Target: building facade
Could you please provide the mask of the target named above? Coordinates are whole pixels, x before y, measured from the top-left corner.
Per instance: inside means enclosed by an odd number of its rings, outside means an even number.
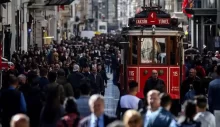
[[[216,43],[215,38],[219,38],[219,30],[218,32],[220,21],[220,1],[218,0],[196,0],[195,2],[194,0],[194,4],[193,8],[190,8],[186,9],[186,12],[193,15],[193,18],[190,19],[191,23],[190,22],[191,36],[191,42],[193,46],[199,48],[201,52],[204,46],[204,45],[208,47],[206,48],[209,50],[219,49],[220,47],[220,42],[217,41]]]

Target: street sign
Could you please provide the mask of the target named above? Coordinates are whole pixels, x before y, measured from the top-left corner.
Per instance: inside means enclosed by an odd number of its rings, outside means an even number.
[[[170,18],[157,18],[157,14],[155,12],[151,12],[148,16],[147,18],[136,18],[136,25],[169,25],[170,23]]]

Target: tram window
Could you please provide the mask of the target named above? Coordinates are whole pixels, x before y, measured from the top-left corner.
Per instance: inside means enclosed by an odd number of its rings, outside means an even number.
[[[154,52],[153,49],[153,39],[151,38],[141,38],[141,63],[146,63],[144,64],[148,63],[152,63],[153,58],[152,57]]]
[[[138,56],[137,53],[137,49],[138,37],[133,36],[135,37],[132,38],[132,55],[131,53],[132,57],[132,64],[138,65],[137,64],[138,59],[137,56]]]
[[[166,64],[166,42],[165,44],[166,39],[164,38],[155,38],[154,47],[154,62],[157,63]]]

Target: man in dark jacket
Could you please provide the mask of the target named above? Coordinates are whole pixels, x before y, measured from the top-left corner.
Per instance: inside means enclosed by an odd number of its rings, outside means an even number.
[[[86,64],[82,66],[82,73],[84,77],[88,77],[90,74],[89,70],[90,70],[88,65]]]
[[[102,78],[100,74],[98,73],[97,72],[97,68],[96,67],[92,67],[92,72],[89,76],[88,78],[90,79],[91,87],[92,91],[91,94],[99,94],[103,92],[104,92],[105,87],[104,89],[104,83]]]
[[[109,124],[116,120],[116,118],[114,117],[112,117],[104,113],[104,97],[98,94],[94,94],[96,95],[92,95],[89,100],[89,104],[92,114],[87,117],[86,117],[80,121],[79,126],[80,127],[92,127],[90,126],[99,127],[105,127]]]
[[[79,65],[75,64],[73,67],[73,72],[70,76],[69,74],[68,81],[69,82],[70,82],[72,86],[74,94],[74,96],[77,100],[79,98],[80,94],[80,82],[84,77],[79,71],[80,68]]]
[[[102,69],[102,65],[100,64],[98,64],[97,68],[98,72],[98,74],[99,72],[102,77],[104,86],[107,87],[107,82],[108,78],[106,74],[106,71]],[[104,97],[105,92],[105,88],[104,91],[101,93]]]
[[[183,82],[181,86],[181,92],[180,90],[181,94],[180,96],[181,98],[182,103],[184,100],[184,98],[186,94],[190,89],[190,85],[194,87],[193,88],[198,95],[200,94],[204,94],[205,92],[205,88],[202,86],[200,78],[196,75],[197,73],[195,69],[190,69],[189,72],[189,77],[186,78]]]
[[[48,83],[49,85],[49,81],[47,77],[48,73],[48,70],[46,68],[42,68],[40,71],[40,75],[41,77],[39,79],[39,88],[40,86],[41,90],[44,90],[47,85]]]
[[[65,98],[66,97],[74,96],[73,89],[70,83],[69,84],[65,76],[65,71],[63,69],[59,69],[61,70],[58,70],[58,74],[57,83],[62,85],[64,89]]]
[[[2,119],[1,123],[3,127],[10,127],[10,125],[9,124],[12,116],[19,113],[26,113],[26,104],[24,96],[22,92],[16,90],[16,89],[18,86],[18,79],[14,75],[10,75],[9,78],[9,86],[8,88],[1,91],[0,102],[0,111],[1,119]]]
[[[50,73],[49,71],[48,78],[49,82],[50,82],[47,86],[46,90],[47,98],[48,96],[51,92],[52,91],[53,91],[58,88],[59,89],[59,93],[58,93],[60,98],[60,102],[62,105],[65,99],[64,89],[62,85],[61,85],[56,82],[57,78],[57,73],[55,71],[51,71]]]
[[[146,98],[147,93],[151,90],[157,90],[162,93],[165,92],[166,92],[166,86],[163,80],[158,78],[158,74],[157,70],[153,70],[152,73],[152,77],[147,80],[144,87],[144,93],[143,93]]]

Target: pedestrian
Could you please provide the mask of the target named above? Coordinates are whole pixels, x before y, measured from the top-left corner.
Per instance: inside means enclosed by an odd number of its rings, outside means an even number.
[[[7,127],[11,126],[9,124],[12,116],[19,113],[26,113],[27,109],[26,108],[26,102],[23,93],[19,91],[16,89],[18,86],[18,78],[13,75],[10,75],[9,78],[9,86],[8,88],[1,91],[0,102],[1,105],[0,106],[2,125],[3,127]]]
[[[158,77],[158,72],[157,70],[153,70],[152,72],[152,76],[146,81],[144,88],[144,96],[146,96],[149,91],[152,90],[157,90],[162,93],[164,92],[168,92],[166,90],[166,86],[163,80]]]
[[[201,127],[216,127],[216,125],[215,116],[211,113],[208,111],[207,110],[207,105],[208,105],[206,97],[202,95],[198,96],[197,95],[195,99],[197,108],[197,113],[195,117],[194,118],[195,121],[200,122],[201,122]]]
[[[141,114],[135,110],[129,110],[127,111],[126,111],[123,118],[123,122],[125,125],[125,127],[142,127],[142,122],[143,124]]]
[[[29,120],[28,116],[27,116],[24,114],[17,114],[13,116],[10,123],[10,127],[30,127]]]
[[[132,109],[138,110],[142,108],[143,108],[143,101],[137,97],[136,96],[136,95],[138,91],[138,83],[135,81],[130,81],[129,84],[129,92],[128,94],[121,97],[118,103],[118,105],[117,109],[116,114],[119,120],[122,117],[127,110]]]
[[[81,94],[79,98],[76,100],[77,108],[79,112],[81,117],[83,118],[89,116],[91,113],[90,108],[88,103],[89,101],[91,90],[91,88],[90,81],[86,79],[82,79],[84,80],[81,80],[80,87],[80,94]]]
[[[77,109],[77,105],[74,98],[73,97],[70,97],[66,98],[66,99],[64,103],[64,106],[66,114],[62,117],[60,121],[59,120],[56,127],[77,127],[80,120],[80,115]]]
[[[116,120],[116,118],[114,117],[112,117],[104,113],[104,97],[102,95],[98,94],[95,94],[91,96],[89,100],[89,104],[92,114],[87,117],[86,117],[80,121],[79,127],[88,127],[92,126],[105,127],[109,124]]]

